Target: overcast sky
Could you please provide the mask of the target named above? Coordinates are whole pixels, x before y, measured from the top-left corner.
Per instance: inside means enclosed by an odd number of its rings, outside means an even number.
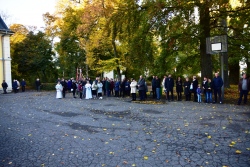
[[[37,26],[37,28],[43,27],[45,26],[44,24],[42,15],[47,12],[53,13],[55,11],[55,7],[57,0],[0,0],[0,13],[3,13],[8,15],[9,16],[8,20],[4,20],[8,26],[11,24],[15,23],[22,24],[26,26]]]

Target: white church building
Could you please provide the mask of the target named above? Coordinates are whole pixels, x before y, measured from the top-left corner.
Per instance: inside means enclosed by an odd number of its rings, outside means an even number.
[[[6,25],[2,18],[0,16],[0,38],[1,36],[0,45],[0,84],[0,93],[3,93],[3,89],[1,83],[2,85],[3,80],[5,80],[8,85],[8,89],[7,90],[8,92],[12,90],[12,83],[11,68],[11,64],[10,47],[10,37],[14,32],[11,31]]]

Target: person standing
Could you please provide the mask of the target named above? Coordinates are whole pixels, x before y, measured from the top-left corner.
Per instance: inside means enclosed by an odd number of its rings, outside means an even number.
[[[206,90],[206,97],[207,103],[212,103],[212,86],[213,88],[212,84],[211,79],[208,79],[207,86],[206,88],[205,86]]]
[[[138,82],[137,81],[139,93],[140,99],[140,101],[145,100],[145,80],[141,74],[140,77],[140,78]]]
[[[120,88],[120,81],[117,79],[115,83],[115,89],[114,87],[115,91],[115,97],[121,97],[119,96]]]
[[[69,93],[71,93],[72,85],[72,79],[70,78],[67,83],[68,94]]]
[[[156,92],[156,76],[153,76],[151,84],[152,86],[152,90],[153,98],[156,98],[157,97]]]
[[[194,96],[194,97],[193,101],[196,102],[197,102],[198,98],[197,95],[197,91],[196,91],[198,87],[198,79],[197,81],[196,76],[193,76],[193,80],[191,84],[190,89],[192,92]]]
[[[171,74],[169,74],[168,78],[165,79],[165,86],[167,93],[167,98],[170,103],[170,99],[169,92],[171,93],[171,100],[174,101],[173,90],[174,85],[174,81],[171,76]]]
[[[207,103],[207,98],[206,93],[208,84],[207,86],[208,82],[208,80],[206,76],[204,76],[204,79],[202,83],[203,94],[205,95],[205,103]]]
[[[7,94],[7,91],[6,91],[8,87],[8,85],[5,81],[5,79],[4,81],[3,79],[2,86],[4,93],[2,94]]]
[[[110,97],[110,82],[109,78],[106,78],[106,82],[105,86],[106,94],[107,97]]]
[[[247,75],[245,73],[241,76],[243,77],[239,80],[238,86],[239,96],[240,94],[237,105],[240,105],[242,100],[243,95],[244,97],[244,104],[248,103],[247,102],[247,96],[250,89],[250,79],[247,79]]]
[[[67,82],[63,79],[65,78],[62,78],[61,82],[62,88],[63,86],[62,95],[64,99],[66,94],[67,88]]]
[[[136,101],[136,97],[137,87],[137,83],[134,78],[133,80],[132,78],[132,81],[130,85],[132,97],[132,101]]]
[[[186,99],[186,101],[190,101],[191,100],[191,96],[190,89],[191,82],[190,82],[188,77],[186,77],[186,81],[184,83],[184,92]]]
[[[157,75],[155,78],[155,87],[156,93],[155,91],[156,95],[156,99],[159,100],[160,100],[161,97],[160,96],[161,81],[160,80],[158,77]],[[153,86],[152,85],[152,87],[153,87]]]
[[[57,94],[56,92],[56,97],[57,99],[61,99],[62,97],[62,92],[63,88],[59,80],[56,86],[55,85],[56,90]]]
[[[14,93],[17,93],[17,89],[18,85],[16,80],[14,78],[12,85],[12,86]]]
[[[95,100],[97,97],[97,87],[98,89],[96,82],[93,82],[92,85],[92,95]]]
[[[166,99],[167,101],[167,91],[165,87],[165,82],[167,77],[165,75],[162,81],[162,85],[164,93],[165,93]]]
[[[222,104],[221,89],[223,85],[224,84],[222,79],[217,72],[216,74],[215,72],[215,77],[213,78],[213,82],[214,98],[214,103],[217,103],[217,95],[219,98],[219,103]]]
[[[198,86],[196,90],[197,94],[197,99],[198,103],[201,103],[201,96],[202,92],[200,84],[198,84]]]
[[[22,91],[23,92],[25,92],[26,82],[24,79],[21,81]]]
[[[99,80],[98,79],[97,86],[98,87],[97,91],[99,99],[102,99],[103,85],[101,81]]]
[[[130,89],[130,83],[129,79],[127,79],[125,85],[125,94],[126,96],[130,96],[130,91],[131,87]]]
[[[76,93],[77,85],[75,80],[72,80],[72,86],[73,92],[72,90],[73,96],[73,98],[76,98],[75,93]]]
[[[113,97],[114,95],[114,86],[115,84],[113,79],[111,79],[110,86],[110,92]],[[96,83],[97,85],[97,82]]]
[[[39,78],[37,78],[35,82],[37,92],[40,91],[41,83]]]
[[[177,96],[177,100],[180,101],[182,100],[182,96],[183,88],[181,77],[178,77],[176,83],[176,88]]]
[[[92,98],[92,94],[91,85],[88,80],[85,86],[86,91],[86,95],[85,99],[91,99]]]
[[[78,87],[80,98],[81,99],[82,99],[83,91],[82,93],[83,86],[82,88],[82,84],[83,83],[79,82]]]

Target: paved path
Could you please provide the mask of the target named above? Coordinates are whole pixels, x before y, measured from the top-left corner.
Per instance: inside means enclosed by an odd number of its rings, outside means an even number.
[[[68,93],[65,99],[55,99],[55,92],[27,92],[25,93],[0,95],[0,166],[41,167],[103,167],[127,167],[131,166],[144,167],[181,166],[185,167],[214,166],[246,167],[250,166],[250,110],[249,106],[240,106],[225,104],[200,104],[192,102],[173,102],[160,105],[131,103],[128,98],[118,99],[113,97],[108,99],[98,100],[87,100],[73,99]]]

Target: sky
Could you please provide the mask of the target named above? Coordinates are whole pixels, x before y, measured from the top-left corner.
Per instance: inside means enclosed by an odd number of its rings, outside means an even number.
[[[55,10],[55,8],[57,0],[0,0],[0,13],[3,13],[8,15],[10,17],[6,20],[4,20],[8,27],[12,24],[16,23],[21,24],[27,26],[36,26],[39,30],[41,27],[45,27],[42,15],[47,12],[51,13],[52,14]]]

